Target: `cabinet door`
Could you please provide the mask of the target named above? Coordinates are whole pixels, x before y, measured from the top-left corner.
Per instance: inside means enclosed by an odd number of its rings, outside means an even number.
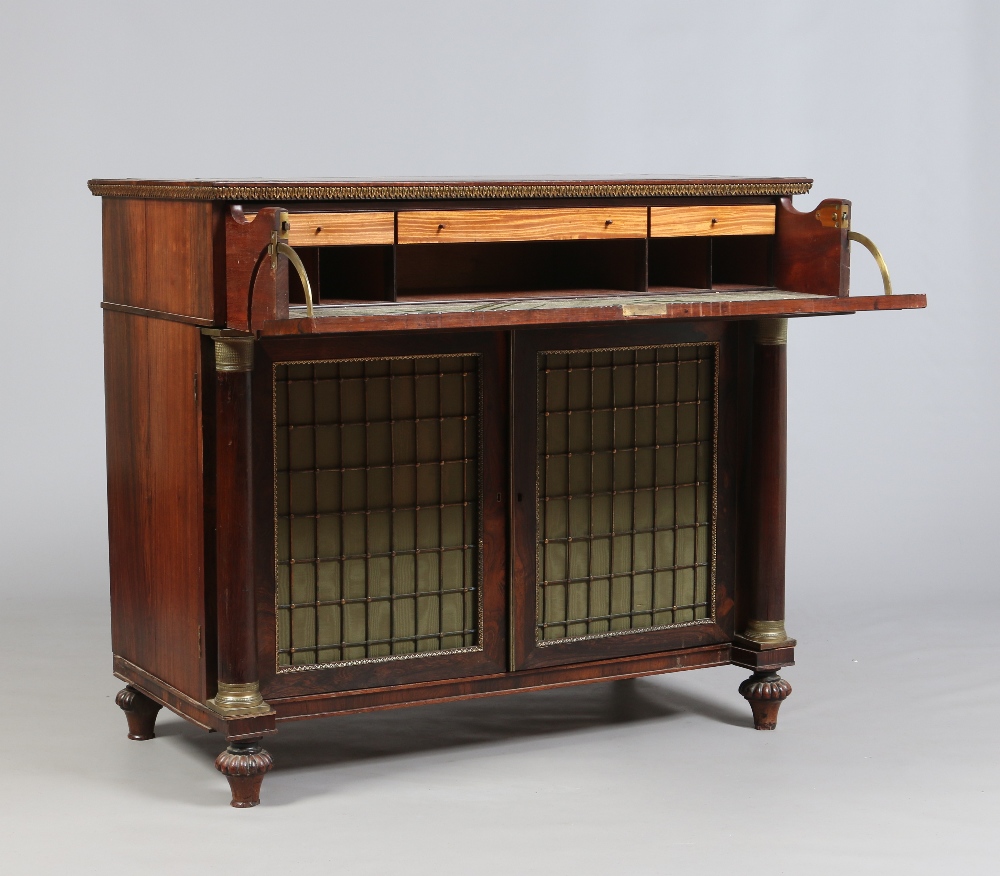
[[[716,323],[648,324],[624,328],[518,332],[514,337],[513,400],[513,556],[512,629],[515,669],[701,646],[731,640],[733,626],[734,524],[735,328]]]
[[[505,670],[506,583],[506,446],[507,384],[506,351],[502,336],[482,334],[413,337],[263,339],[254,373],[257,603],[260,676],[265,698],[402,684]]]

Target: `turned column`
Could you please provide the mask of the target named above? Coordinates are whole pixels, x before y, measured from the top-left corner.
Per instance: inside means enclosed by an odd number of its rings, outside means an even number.
[[[251,377],[254,353],[254,337],[230,331],[210,332],[214,344],[215,364],[215,391],[216,563],[218,679],[217,694],[208,704],[226,718],[271,712],[260,693],[257,666],[253,580],[251,438]],[[215,764],[228,777],[233,793],[233,806],[241,808],[258,804],[260,780],[271,767],[271,757],[259,745],[259,739],[232,742]]]
[[[785,631],[786,472],[787,442],[787,319],[760,319],[756,325],[753,364],[753,383],[749,513],[749,542],[751,546],[747,620],[740,644],[759,652],[795,646]],[[778,707],[791,691],[791,686],[772,671],[756,673],[739,688],[752,706],[757,729],[774,729]]]

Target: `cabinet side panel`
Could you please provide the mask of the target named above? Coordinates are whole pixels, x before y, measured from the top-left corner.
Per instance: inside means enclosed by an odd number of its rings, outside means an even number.
[[[145,235],[146,205],[144,201],[113,198],[104,198],[102,204],[104,298],[108,302],[138,306],[146,306],[146,264]]]
[[[200,334],[198,328],[173,322],[105,311],[106,408],[112,627],[112,651],[190,696],[205,699],[205,675],[203,667],[204,575],[201,419],[195,384],[200,385]]]
[[[201,318],[214,318],[213,297],[213,243],[214,227],[211,203],[192,202],[146,201],[146,256],[148,276],[145,303],[140,305],[151,309]]]

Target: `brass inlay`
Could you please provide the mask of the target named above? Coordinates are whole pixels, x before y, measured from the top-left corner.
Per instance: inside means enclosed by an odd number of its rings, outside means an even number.
[[[271,708],[264,700],[260,692],[258,682],[238,683],[228,683],[219,681],[217,695],[208,701],[208,705],[220,714],[227,715],[261,714],[272,712]]]
[[[788,320],[785,318],[775,318],[771,319],[762,319],[757,321],[756,334],[756,343],[762,345],[770,345],[781,346],[787,344],[787,326]]]
[[[88,186],[92,194],[103,197],[142,198],[163,200],[244,201],[332,200],[339,201],[391,200],[577,198],[597,198],[791,196],[808,193],[812,185],[811,180],[738,181],[720,181],[714,182],[551,183],[514,184],[510,183],[424,184],[409,185],[393,184],[362,185],[333,183],[308,185],[235,183],[215,185],[173,185],[119,181],[89,181]]]
[[[667,312],[667,303],[657,303],[649,304],[643,303],[641,304],[626,304],[621,307],[623,317],[627,318],[649,316],[665,316]]]
[[[216,372],[249,372],[253,370],[254,348],[254,340],[252,336],[229,336],[213,333],[212,338],[214,343]]]
[[[779,644],[790,641],[786,633],[784,620],[749,620],[743,637],[753,642],[763,645],[770,645]]]

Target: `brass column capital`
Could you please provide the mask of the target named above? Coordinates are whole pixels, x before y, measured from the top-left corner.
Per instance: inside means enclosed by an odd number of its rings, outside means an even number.
[[[219,336],[213,336],[215,351],[215,363],[217,372],[231,372],[244,373],[252,371],[254,354],[254,340],[252,336],[235,337]]]
[[[782,346],[787,344],[787,318],[770,318],[758,320],[756,324],[756,343],[761,345]]]

